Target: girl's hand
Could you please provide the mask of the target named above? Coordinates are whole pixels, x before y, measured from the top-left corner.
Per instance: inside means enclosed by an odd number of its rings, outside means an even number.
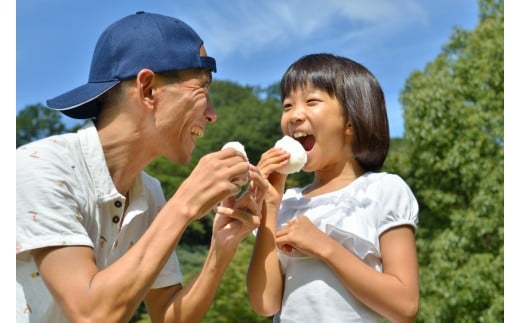
[[[291,220],[281,229],[276,234],[276,244],[279,249],[286,252],[291,252],[295,250],[305,255],[317,258],[320,244],[316,241],[323,241],[324,238],[329,238],[324,233],[309,220],[304,214]]]
[[[266,203],[278,207],[284,192],[287,175],[276,172],[285,166],[289,162],[290,154],[287,152],[279,148],[272,148],[263,153],[257,167],[260,172],[270,183],[265,199]]]

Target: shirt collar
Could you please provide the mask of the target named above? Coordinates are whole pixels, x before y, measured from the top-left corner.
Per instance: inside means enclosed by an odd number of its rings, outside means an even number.
[[[78,130],[78,134],[82,153],[92,178],[96,193],[98,203],[103,203],[118,198],[124,197],[116,188],[110,175],[102,147],[97,130],[93,122],[90,119],[85,125]],[[141,175],[133,182],[131,190],[135,193],[143,194],[143,192]]]

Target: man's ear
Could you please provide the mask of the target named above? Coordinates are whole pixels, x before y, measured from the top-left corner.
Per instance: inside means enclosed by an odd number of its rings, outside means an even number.
[[[148,69],[143,69],[136,75],[136,84],[139,91],[139,96],[140,100],[147,104],[153,104],[153,91],[156,84],[157,78],[154,72]]]

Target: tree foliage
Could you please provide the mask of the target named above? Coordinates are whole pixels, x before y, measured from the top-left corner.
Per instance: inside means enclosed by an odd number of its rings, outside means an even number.
[[[421,71],[414,71],[407,80],[400,97],[404,109],[405,129],[403,138],[392,138],[388,157],[383,170],[400,174],[410,185],[420,204],[420,219],[417,241],[420,270],[421,298],[418,322],[496,322],[504,319],[503,278],[504,243],[503,223],[504,182],[503,91],[503,39],[504,5],[502,0],[480,0],[479,25],[472,31],[455,28],[451,37],[438,56]],[[239,141],[244,144],[251,163],[256,165],[262,153],[281,137],[280,125],[281,107],[277,82],[266,88],[242,86],[232,82],[215,80],[212,86],[212,101],[218,115],[216,124],[208,125],[203,138],[199,139],[189,165],[175,165],[163,158],[158,158],[145,170],[160,180],[167,199],[171,196],[196,165],[201,156],[219,150],[227,141]],[[213,304],[203,322],[264,322],[269,320],[253,313],[248,303],[245,285],[245,278],[253,244],[252,235],[242,243],[221,284]],[[177,249],[186,283],[198,273],[205,258],[210,238],[213,215],[209,214],[192,224],[185,232]],[[37,103],[19,112],[17,118],[17,146],[48,135],[71,131],[62,123],[60,114]],[[287,187],[300,186],[311,181],[311,174],[301,172],[288,176]],[[132,322],[150,322],[142,305],[134,317]]]
[[[76,132],[83,124],[81,123],[68,127],[64,124],[62,114],[55,110],[50,109],[38,102],[37,104],[29,105],[17,113],[16,122],[16,146],[17,148],[22,145],[42,138],[67,132]]]
[[[48,109],[41,104],[37,104],[28,106],[19,112],[16,119],[16,148],[26,143],[52,135],[63,133],[67,130],[65,126],[61,121],[61,113],[54,110]]]
[[[217,122],[206,127],[204,136],[198,140],[189,164],[181,166],[172,164],[167,160],[160,158],[151,163],[147,169],[150,174],[158,178],[161,182],[167,198],[171,197],[182,182],[191,172],[203,155],[220,150],[224,144],[230,141],[239,141],[244,145],[249,159],[252,164],[256,164],[259,160],[262,153],[274,144],[281,135],[280,124],[281,109],[279,101],[269,95],[264,99],[260,99],[258,95],[263,90],[247,86],[241,86],[233,82],[215,80],[212,85],[212,102],[217,112]],[[198,221],[192,223],[181,239],[181,243],[209,244],[211,236],[212,213]]]
[[[503,205],[504,162],[503,111],[504,106],[503,77],[504,70],[503,63],[504,45],[503,40],[504,6],[501,0],[483,0],[479,2],[481,19],[473,32],[457,28],[439,56],[421,71],[416,71],[409,77],[401,94],[401,100],[405,113],[405,125],[404,140],[406,144],[407,167],[401,169],[417,195],[420,205],[420,227],[418,235],[421,287],[421,307],[418,321],[431,322],[494,322],[503,320],[503,262],[504,258]]]
[[[260,316],[254,312],[249,304],[246,283],[246,278],[248,267],[254,244],[254,236],[250,235],[240,244],[235,255],[222,280],[213,303],[203,321],[209,323],[244,322],[250,323],[261,322],[272,322],[272,319]]]

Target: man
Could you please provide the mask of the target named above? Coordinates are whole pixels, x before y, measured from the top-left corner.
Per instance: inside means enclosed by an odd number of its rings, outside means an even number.
[[[226,149],[204,156],[169,201],[165,201],[159,182],[142,171],[157,156],[164,156],[174,163],[183,164],[189,162],[197,138],[201,137],[207,124],[216,121],[216,115],[209,98],[209,87],[216,68],[215,60],[208,56],[202,41],[192,28],[175,18],[149,13],[139,12],[114,22],[101,34],[94,51],[88,83],[48,101],[48,106],[74,118],[90,119],[79,132],[42,139],[17,149],[17,322],[127,322],[143,300],[153,322],[195,322],[201,320],[212,302],[221,279],[239,244],[259,224],[260,208],[267,186],[265,181],[243,155],[233,149]],[[185,286],[180,285],[183,279],[174,249],[188,225],[208,213],[212,208],[217,212],[213,225],[213,235],[207,258],[198,276]],[[251,180],[249,188],[237,201],[234,196],[242,189],[235,181],[245,176]]]

